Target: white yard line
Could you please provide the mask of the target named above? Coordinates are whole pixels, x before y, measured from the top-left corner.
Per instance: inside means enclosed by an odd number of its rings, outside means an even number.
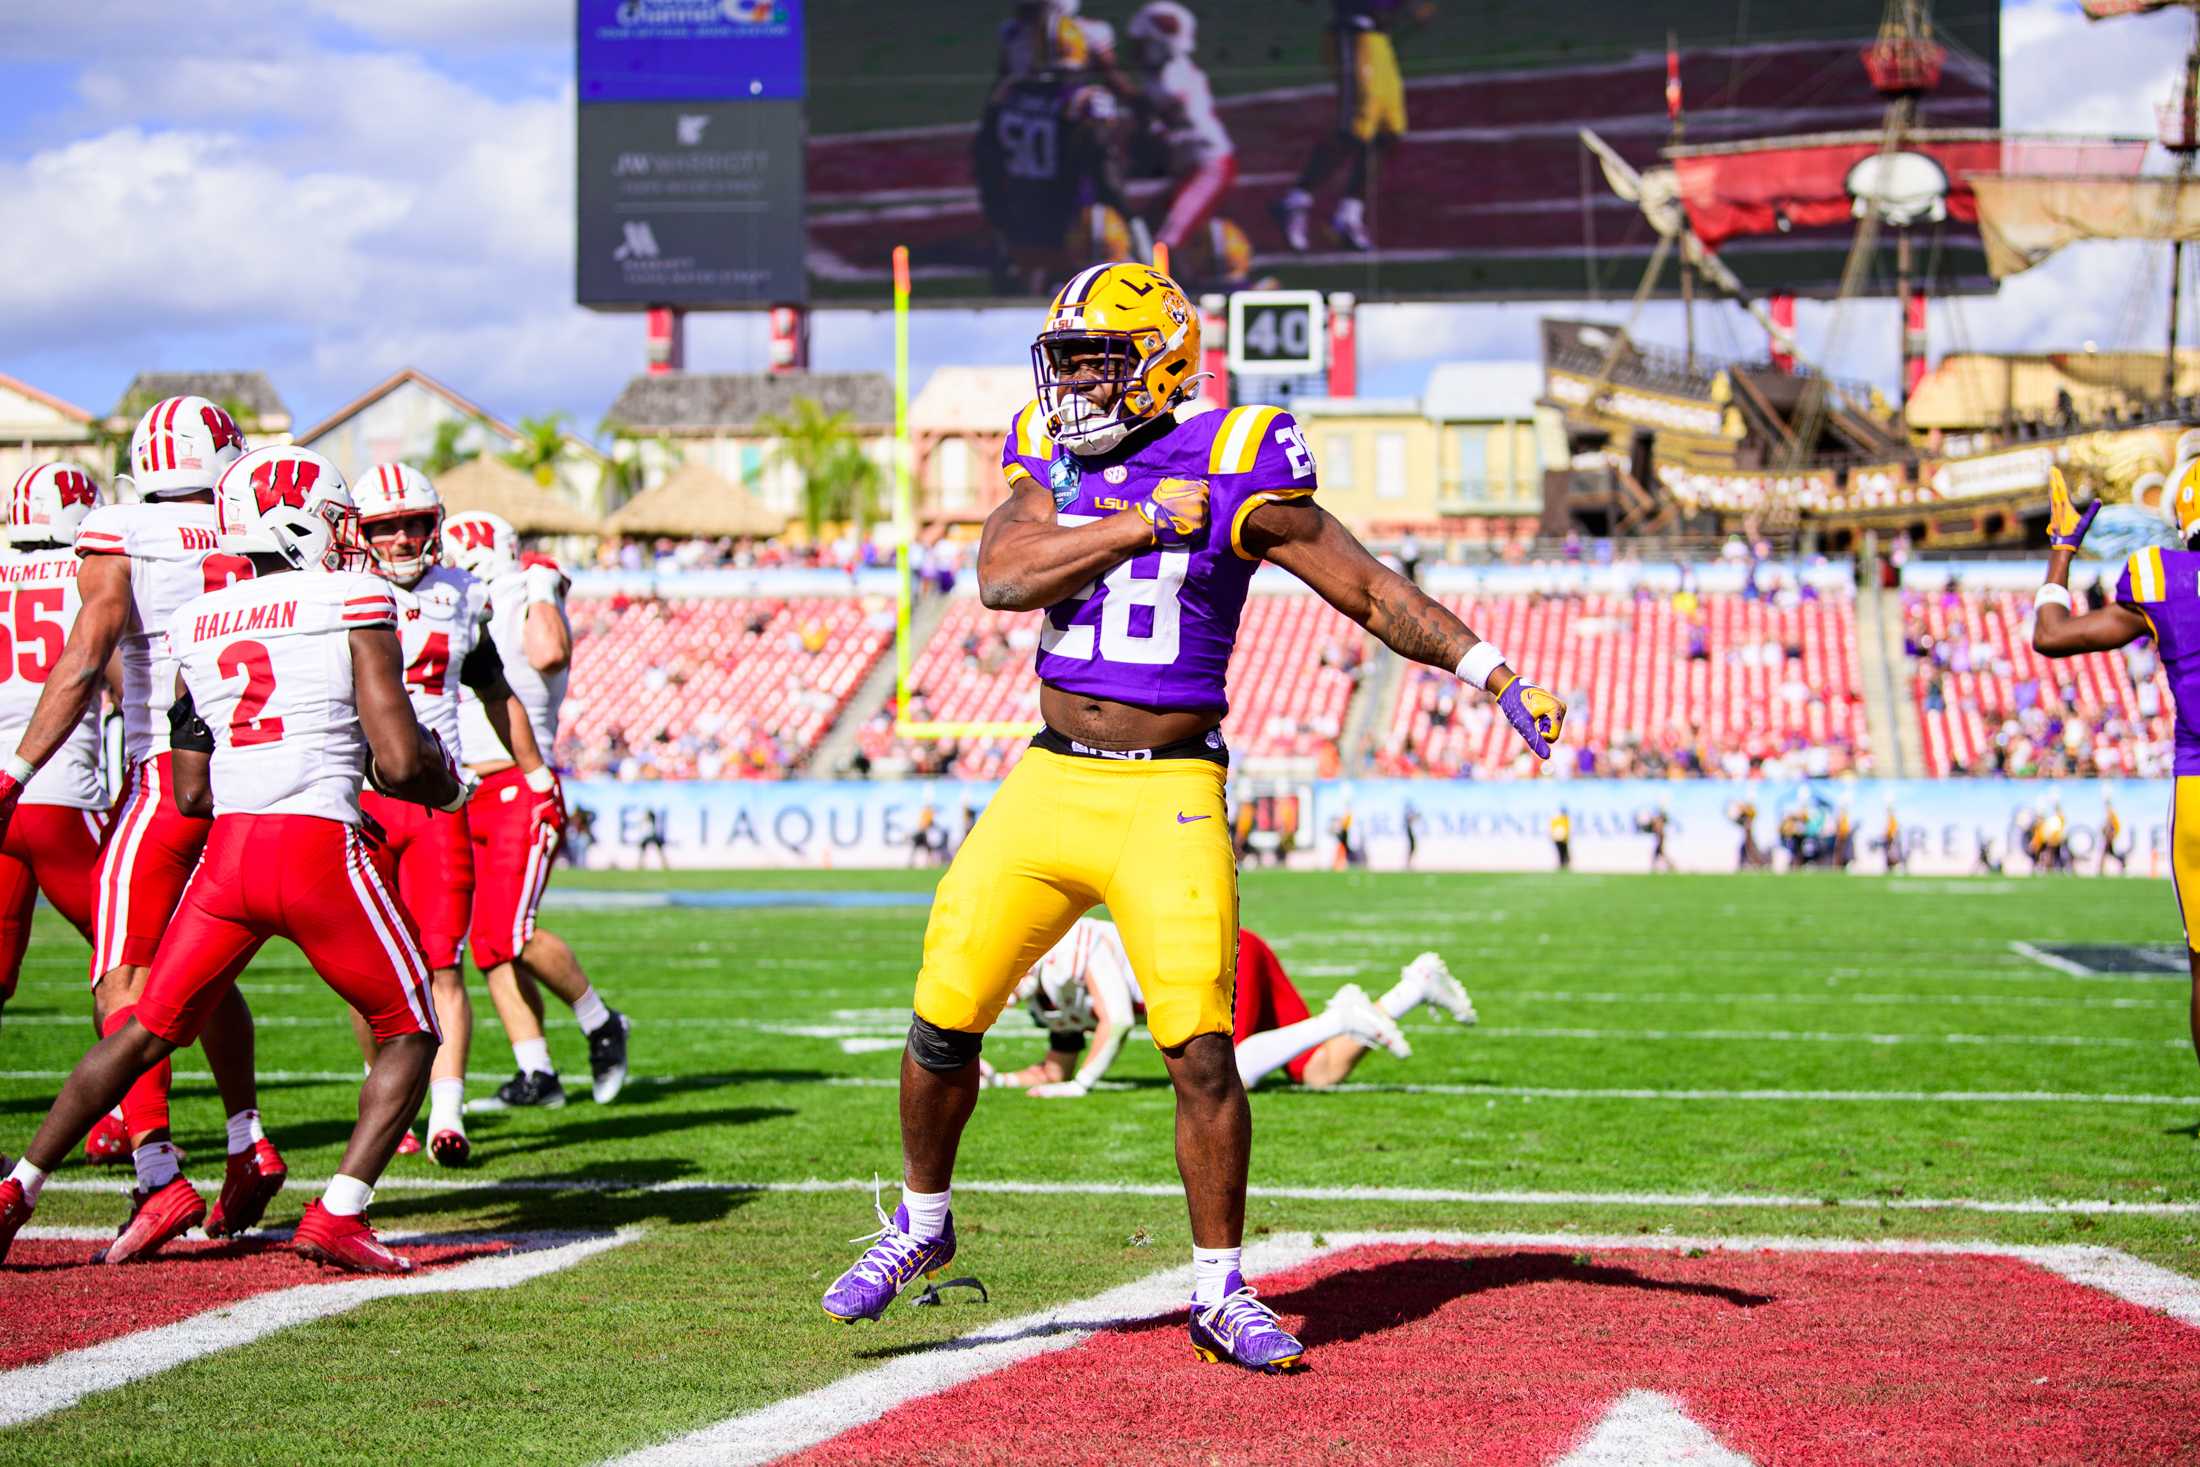
[[[688,1464],[760,1464],[818,1445],[896,1408],[1046,1352],[1068,1348],[1111,1325],[1159,1317],[1183,1308],[1189,1269],[1166,1270],[1098,1295],[1007,1320],[793,1397],[616,1459],[617,1467],[684,1467]],[[1279,1236],[1247,1246],[1245,1272],[1258,1278],[1347,1249],[1381,1244],[1650,1251],[1712,1250],[2004,1256],[2028,1261],[2088,1287],[2200,1327],[2200,1283],[2112,1249],[2072,1245],[2038,1246],[1874,1240],[1855,1242],[1801,1238],[1689,1238],[1540,1233],[1329,1233],[1319,1246],[1306,1234]],[[1583,1463],[1665,1461],[1669,1456],[1641,1453],[1584,1457]],[[1680,1441],[1669,1420],[1653,1435],[1670,1445]],[[1636,1409],[1625,1418],[1635,1426],[1652,1425],[1648,1409]],[[1729,1454],[1682,1459],[1713,1463],[1741,1461]],[[1603,1434],[1610,1417],[1576,1450],[1585,1450]],[[1691,1433],[1687,1443],[1700,1452],[1703,1443]],[[1656,1446],[1636,1432],[1639,1446]]]
[[[1247,1189],[1251,1197],[1293,1201],[1520,1206],[1935,1211],[1987,1214],[2181,1216],[2200,1215],[2200,1200],[2147,1202],[2105,1199],[1837,1198],[1824,1195],[1633,1191],[1468,1189],[1379,1186],[1299,1186],[1255,1184]],[[376,1191],[475,1192],[492,1194],[597,1193],[646,1195],[668,1193],[800,1194],[869,1193],[875,1179],[738,1180],[578,1178],[574,1179],[384,1176]],[[1181,1184],[983,1179],[956,1180],[955,1188],[965,1194],[1177,1198]],[[60,1177],[46,1182],[44,1191],[120,1194],[129,1183],[126,1176],[109,1181]],[[303,1192],[325,1187],[328,1178],[291,1178],[291,1185]]]
[[[1620,1396],[1581,1442],[1553,1465],[1557,1467],[1673,1467],[1755,1467],[1754,1460],[1725,1447],[1706,1427],[1689,1416],[1680,1401],[1658,1392],[1635,1388]]]
[[[0,1428],[18,1425],[72,1405],[83,1398],[261,1338],[276,1331],[343,1312],[378,1298],[508,1288],[566,1268],[642,1236],[639,1228],[623,1228],[610,1234],[514,1234],[515,1249],[414,1277],[361,1277],[332,1283],[301,1285],[227,1303],[171,1324],[132,1333],[0,1373]],[[54,1236],[54,1231],[27,1228],[22,1236]]]

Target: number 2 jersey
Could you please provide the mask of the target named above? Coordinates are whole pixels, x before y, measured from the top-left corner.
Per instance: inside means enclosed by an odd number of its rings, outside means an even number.
[[[74,545],[78,557],[109,553],[130,558],[132,613],[121,639],[125,757],[131,767],[169,750],[168,711],[174,700],[175,665],[166,647],[166,631],[178,607],[233,578],[250,578],[252,566],[240,556],[217,556],[217,511],[213,503],[148,503],[94,507],[79,524]]]
[[[76,583],[79,558],[68,546],[22,551],[0,551],[0,632],[5,632],[5,655],[0,657],[0,755],[13,755],[82,605]],[[64,742],[27,785],[22,803],[102,810],[109,804],[101,766],[98,707],[96,696]]]
[[[488,581],[490,611],[487,628],[501,660],[506,682],[526,710],[534,736],[545,761],[551,760],[568,681],[567,668],[545,676],[526,659],[523,633],[531,608],[527,595],[527,574],[524,565]],[[473,687],[461,687],[459,756],[468,765],[507,761],[512,757],[491,726]],[[561,619],[567,615],[561,597],[556,609]]]
[[[1199,403],[1182,406],[1158,429],[1139,429],[1106,456],[1078,457],[1052,443],[1036,401],[1017,413],[1003,448],[1002,468],[1011,489],[1032,478],[1052,491],[1058,524],[1083,525],[1130,507],[1167,481],[1203,481],[1208,485],[1209,523],[1201,538],[1187,549],[1145,551],[1045,611],[1035,667],[1042,682],[1065,691],[1159,709],[1227,711],[1226,676],[1250,580],[1260,561],[1243,543],[1245,520],[1263,502],[1309,498],[1317,488],[1313,461],[1292,415],[1274,407],[1248,405],[1222,412]]]
[[[368,750],[359,714],[348,633],[357,628],[397,627],[397,605],[387,582],[366,573],[301,571],[246,580],[198,597],[178,608],[168,625],[169,650],[188,688],[197,715],[214,734],[211,776],[215,814],[301,814],[356,825]]]

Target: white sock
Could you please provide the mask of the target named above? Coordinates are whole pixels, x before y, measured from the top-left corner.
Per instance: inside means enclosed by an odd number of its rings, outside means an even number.
[[[610,1020],[610,1010],[590,984],[572,1006],[572,1011],[576,1021],[584,1034],[591,1034]]]
[[[227,1121],[227,1149],[230,1156],[252,1151],[256,1142],[264,1138],[265,1134],[260,1122],[260,1113],[255,1109],[246,1109],[231,1115]]]
[[[905,1187],[900,1200],[907,1211],[909,1235],[923,1241],[936,1240],[944,1235],[950,1208],[951,1188],[929,1194],[912,1191]]]
[[[332,1176],[321,1200],[324,1210],[336,1216],[355,1216],[364,1211],[371,1201],[373,1190],[368,1184],[355,1178],[340,1173]]]
[[[181,1173],[174,1145],[169,1142],[151,1142],[137,1148],[133,1154],[139,1191],[150,1191],[167,1184]]]
[[[464,1132],[462,1119],[464,1082],[463,1077],[431,1079],[429,1129],[431,1134],[446,1130]]]
[[[1284,195],[1282,201],[1283,207],[1293,210],[1302,210],[1309,209],[1313,203],[1312,195],[1304,189],[1294,187]]]
[[[515,1041],[512,1046],[516,1062],[522,1072],[555,1075],[556,1071],[550,1059],[546,1039],[540,1037],[531,1040]]]
[[[35,1207],[48,1175],[44,1170],[24,1159],[17,1161],[9,1177],[21,1185],[27,1205]]]
[[[1194,1303],[1201,1305],[1219,1304],[1226,1296],[1230,1276],[1241,1269],[1242,1247],[1206,1249],[1195,1246],[1193,1250],[1194,1284]]]
[[[1402,976],[1400,980],[1377,1000],[1378,1006],[1390,1017],[1395,1020],[1402,1019],[1415,1008],[1427,1001],[1427,994],[1418,979]]]
[[[1236,1046],[1235,1057],[1242,1083],[1249,1091],[1266,1076],[1307,1051],[1346,1032],[1345,1018],[1340,1010],[1328,1010],[1291,1025],[1253,1034]]]

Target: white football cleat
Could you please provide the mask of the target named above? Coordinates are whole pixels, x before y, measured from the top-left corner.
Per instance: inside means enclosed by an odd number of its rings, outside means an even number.
[[[1342,1014],[1350,1035],[1369,1047],[1385,1049],[1399,1059],[1409,1058],[1413,1051],[1398,1025],[1357,984],[1347,984],[1338,990],[1327,1008]]]
[[[1401,970],[1401,976],[1419,984],[1425,1001],[1444,1010],[1460,1023],[1471,1026],[1478,1022],[1478,1016],[1465,989],[1451,973],[1439,954],[1425,951]]]

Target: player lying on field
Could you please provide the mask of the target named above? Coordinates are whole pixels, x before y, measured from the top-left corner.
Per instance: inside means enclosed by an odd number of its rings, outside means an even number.
[[[0,1258],[33,1209],[48,1174],[140,1075],[195,1041],[241,971],[270,936],[295,942],[316,971],[369,1021],[380,1051],[360,1094],[359,1119],[323,1196],[307,1206],[292,1245],[305,1256],[364,1273],[405,1273],[413,1266],[381,1245],[364,1215],[374,1186],[423,1099],[440,1036],[426,966],[412,924],[376,869],[360,831],[362,779],[386,794],[443,810],[459,810],[471,792],[439,739],[416,722],[405,688],[395,600],[385,582],[366,572],[353,498],[335,466],[310,451],[288,446],[256,450],[230,465],[215,488],[222,547],[250,562],[247,577],[182,604],[163,629],[179,670],[169,715],[175,802],[186,813],[211,820],[203,855],[154,957],[131,1021],[103,1038],[74,1069],[25,1154],[0,1186]]]
[[[1403,1060],[1412,1052],[1397,1023],[1416,1006],[1432,1002],[1466,1025],[1476,1022],[1471,1000],[1437,954],[1425,952],[1401,970],[1398,983],[1376,1000],[1354,983],[1341,987],[1321,1014],[1313,1015],[1268,943],[1241,927],[1235,974],[1233,1036],[1238,1074],[1248,1091],[1280,1067],[1298,1083],[1320,1089],[1343,1082],[1369,1050],[1380,1046]],[[1097,1085],[1111,1067],[1132,1027],[1144,1019],[1144,998],[1116,925],[1090,917],[1080,919],[1019,985],[1015,994],[1049,1035],[1049,1050],[1039,1062],[1016,1071],[994,1072],[980,1060],[991,1085],[1022,1089],[1039,1098],[1082,1097]]]
[[[2034,650],[2058,658],[2115,649],[2152,635],[2169,676],[2175,707],[2175,755],[2171,826],[2173,885],[2185,931],[2192,982],[2189,1022],[2196,1057],[2200,1057],[2200,554],[2190,548],[2200,533],[2200,429],[2179,438],[2177,465],[2160,500],[2161,511],[2187,550],[2149,549],[2133,553],[2115,580],[2112,603],[2097,610],[2075,612],[2068,583],[2069,567],[2101,506],[2098,497],[2079,513],[2059,469],[2050,470],[2051,509],[2048,530],[2051,549],[2046,581],[2035,595]]]
[[[1032,349],[1037,399],[1017,413],[1003,447],[1004,502],[988,518],[977,557],[981,599],[992,609],[1044,611],[1037,654],[1043,728],[961,844],[932,903],[899,1085],[904,1192],[865,1252],[823,1295],[822,1308],[841,1321],[879,1318],[907,1284],[956,1257],[950,1186],[959,1144],[982,1087],[982,1039],[1027,973],[1093,906],[1107,905],[1138,977],[1148,1027],[1176,1091],[1176,1158],[1186,1189],[1193,1257],[1190,1340],[1200,1357],[1270,1372],[1297,1367],[1304,1347],[1244,1282],[1240,1269],[1252,1122],[1232,1040],[1238,902],[1235,859],[1225,803],[1227,670],[1253,574],[1264,560],[1297,577],[1403,657],[1449,670],[1495,697],[1508,722],[1540,759],[1560,735],[1565,706],[1515,672],[1451,612],[1379,562],[1316,501],[1315,459],[1291,414],[1260,404],[1215,412],[1198,399],[1199,317],[1174,279],[1145,265],[1120,263],[1080,271],[1056,294]]]

